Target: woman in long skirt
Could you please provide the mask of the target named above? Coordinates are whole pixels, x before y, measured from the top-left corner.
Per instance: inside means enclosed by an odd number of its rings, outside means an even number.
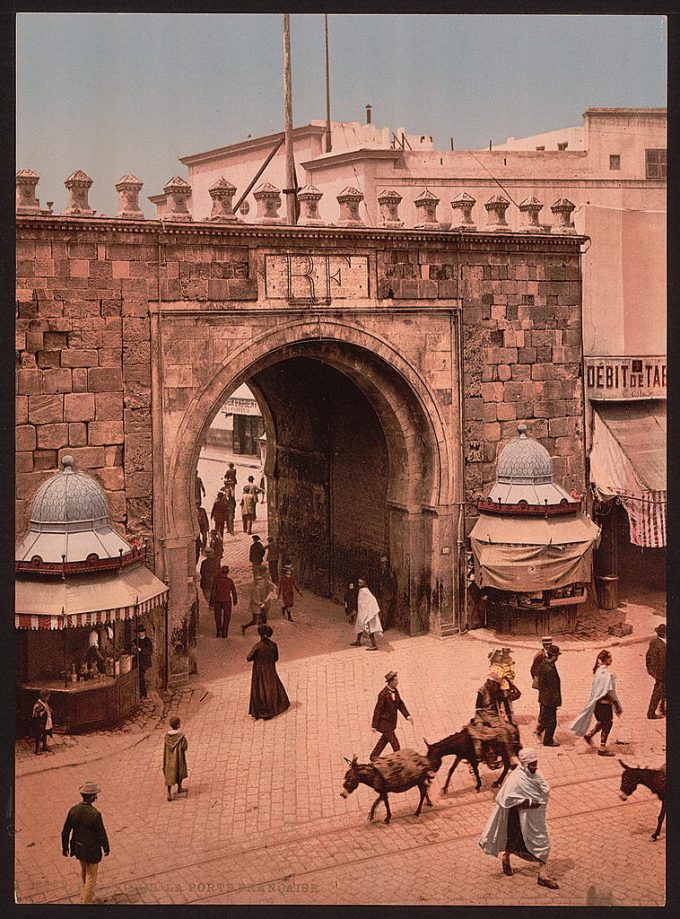
[[[257,629],[261,639],[251,650],[246,659],[253,662],[249,714],[256,719],[270,719],[286,710],[290,705],[286,691],[276,671],[276,662],[278,658],[278,647],[271,639],[273,632],[272,628],[266,625],[262,625]]]

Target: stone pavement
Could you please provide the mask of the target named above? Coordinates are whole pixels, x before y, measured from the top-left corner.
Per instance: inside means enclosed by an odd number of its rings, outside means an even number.
[[[486,673],[489,646],[467,635],[442,641],[429,635],[412,638],[388,630],[376,655],[348,646],[353,633],[338,606],[305,592],[296,602],[293,624],[271,616],[280,652],[279,672],[291,699],[291,709],[271,722],[254,721],[247,715],[251,668],[244,660],[257,635],[241,636],[238,624],[249,616],[237,606],[229,639],[215,639],[211,613],[202,604],[198,658],[200,671],[187,692],[173,698],[164,717],[179,713],[188,738],[189,795],[167,803],[161,770],[163,731],[150,729],[137,745],[83,763],[60,766],[58,753],[49,772],[16,775],[16,895],[19,903],[77,903],[78,879],[74,861],[61,857],[59,835],[66,811],[78,798],[77,789],[84,780],[98,781],[103,790],[99,800],[111,842],[111,855],[101,864],[96,898],[102,903],[141,904],[179,903],[392,904],[663,905],[665,884],[665,831],[657,844],[650,841],[660,803],[642,787],[625,803],[617,797],[621,771],[616,758],[600,758],[565,728],[588,698],[595,650],[575,650],[560,657],[564,707],[559,711],[558,748],[539,748],[541,771],[552,787],[549,820],[552,844],[551,869],[561,886],[554,892],[536,886],[536,867],[519,862],[513,879],[503,876],[499,862],[484,855],[476,843],[493,804],[493,774],[482,767],[484,786],[478,795],[464,763],[455,773],[448,796],[439,794],[451,761],[447,759],[431,786],[434,806],[415,819],[416,791],[391,796],[392,824],[365,821],[375,793],[362,786],[346,800],[339,797],[347,758],[356,752],[363,761],[376,740],[369,723],[386,670],[398,670],[402,692],[416,724],[400,721],[397,731],[403,746],[424,750],[423,736],[432,742],[456,730],[470,718],[477,687]],[[665,761],[665,720],[650,721],[644,716],[652,683],[644,669],[644,643],[614,648],[614,665],[624,712],[612,730],[612,748],[628,763],[653,766]],[[522,696],[514,705],[524,744],[530,744],[537,705],[528,674],[534,650],[511,643]],[[240,587],[249,580],[246,556],[250,540],[241,533],[225,543],[225,556]],[[266,521],[259,520],[255,531],[266,536]]]

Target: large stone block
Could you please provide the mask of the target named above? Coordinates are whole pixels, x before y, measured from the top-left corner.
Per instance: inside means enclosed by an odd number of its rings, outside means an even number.
[[[95,395],[91,393],[72,393],[64,396],[64,420],[72,422],[84,422],[94,420],[95,416]]]
[[[122,421],[98,421],[90,422],[88,426],[88,436],[89,444],[94,446],[101,445],[119,444],[124,442],[124,437],[123,422]]]
[[[74,393],[86,392],[88,387],[87,368],[75,368],[72,372],[72,389]]]
[[[68,448],[60,449],[58,459],[60,464],[64,455],[70,453],[74,458],[75,466],[76,470],[87,472],[89,470],[98,468],[105,465],[105,451],[103,446],[90,446],[79,448]]]
[[[29,396],[25,396],[16,396],[15,401],[15,424],[24,424],[28,422],[29,404]]]
[[[35,449],[36,445],[36,428],[32,425],[17,425],[15,429],[15,449],[18,451],[31,451]]]
[[[105,446],[105,466],[122,466],[123,464],[124,449],[122,445]]]
[[[99,362],[97,350],[88,350],[66,349],[61,352],[61,363],[62,367],[97,367]]]
[[[107,491],[118,491],[124,489],[125,485],[125,476],[122,467],[118,466],[105,466],[97,471],[96,476]]]
[[[99,392],[94,395],[95,403],[95,417],[97,421],[121,421],[123,417],[123,392],[109,392],[103,393]]]
[[[43,375],[41,371],[36,369],[28,370],[17,370],[17,394],[24,395],[40,394],[42,390]]]
[[[17,452],[15,455],[15,472],[16,474],[32,472],[34,467],[33,462],[33,451],[27,451],[25,452]]]
[[[43,376],[43,387],[45,393],[67,393],[72,391],[72,381],[71,370],[66,368],[45,370]]]
[[[29,409],[29,421],[35,425],[55,423],[60,422],[64,420],[64,395],[55,394],[53,395],[34,395],[28,397]]]
[[[88,388],[92,393],[122,391],[123,387],[122,372],[120,368],[106,368],[92,368],[88,369]]]
[[[34,471],[47,470],[58,471],[58,460],[57,462],[58,452],[56,449],[46,449],[44,450],[37,450],[33,452],[33,465]]]
[[[69,423],[68,427],[69,429],[68,442],[70,446],[77,447],[87,446],[88,441],[87,434],[87,425],[82,422],[78,422],[74,423]]]
[[[65,423],[59,423],[57,424],[47,424],[41,425],[36,428],[37,438],[37,447],[44,449],[57,449],[69,443],[69,425]]]
[[[35,361],[39,369],[55,369],[61,366],[61,351],[51,351],[41,350],[36,353],[35,357]],[[26,357],[28,355],[23,355],[22,359]]]

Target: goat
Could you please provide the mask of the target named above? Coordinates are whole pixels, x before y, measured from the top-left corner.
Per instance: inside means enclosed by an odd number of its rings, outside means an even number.
[[[619,762],[623,769],[621,781],[620,794],[621,799],[625,801],[629,796],[633,794],[639,784],[643,785],[655,793],[662,803],[655,832],[651,836],[652,840],[656,841],[660,834],[665,815],[666,768],[653,769],[629,767],[619,758]]]
[[[478,768],[479,761],[476,755],[474,741],[465,727],[460,731],[449,736],[431,745],[424,739],[428,749],[428,758],[432,764],[438,763],[434,771],[438,769],[444,756],[452,755],[456,757],[448,773],[442,792],[446,794],[452,776],[460,760],[465,760],[470,764],[476,780],[476,792],[480,791],[482,784]],[[508,744],[502,741],[483,743],[483,751],[501,756],[504,768],[498,779],[493,783],[493,787],[499,787],[502,783],[511,767],[510,753],[517,754],[521,747],[518,728],[514,723],[511,727],[514,738],[509,751]]]
[[[432,806],[428,793],[428,787],[434,774],[430,759],[409,749],[405,749],[369,763],[363,764],[358,763],[356,754],[351,760],[343,757],[349,766],[344,778],[341,797],[346,798],[361,784],[371,787],[379,793],[370,810],[367,819],[372,822],[378,802],[383,801],[386,809],[385,823],[390,824],[391,812],[388,799],[388,792],[400,793],[417,786],[420,792],[420,799],[415,815],[419,817],[424,800],[428,806]]]

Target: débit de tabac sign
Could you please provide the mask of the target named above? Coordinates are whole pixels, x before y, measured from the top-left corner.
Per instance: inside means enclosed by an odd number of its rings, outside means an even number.
[[[665,356],[647,357],[589,357],[585,359],[586,373],[586,388],[588,397],[593,400],[667,399],[667,361]]]

